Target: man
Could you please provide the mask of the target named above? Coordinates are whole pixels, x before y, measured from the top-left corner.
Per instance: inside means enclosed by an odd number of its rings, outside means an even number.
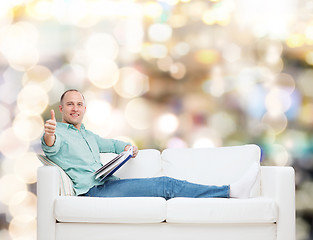
[[[126,142],[110,139],[102,138],[90,131],[86,130],[82,122],[86,110],[86,106],[84,97],[78,90],[70,89],[63,93],[60,100],[59,110],[62,115],[62,122],[56,122],[54,110],[51,110],[51,119],[47,120],[44,127],[44,134],[42,138],[42,148],[46,155],[66,172],[73,181],[75,191],[78,196],[111,197],[164,197],[166,200],[174,197],[199,197],[203,198],[212,197],[225,197],[245,198],[249,197],[251,187],[255,181],[258,171],[258,167],[256,163],[239,181],[231,185],[217,186],[209,186],[191,183],[167,177],[148,178],[138,179],[121,179],[111,176],[108,180],[101,182],[95,179],[94,172],[102,166],[100,159],[100,152],[110,152],[119,153],[127,149],[132,146]],[[138,154],[138,148],[134,146],[133,158]]]

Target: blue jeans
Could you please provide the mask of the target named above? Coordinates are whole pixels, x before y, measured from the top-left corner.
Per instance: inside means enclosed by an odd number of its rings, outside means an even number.
[[[100,197],[162,197],[167,200],[176,197],[204,198],[210,198],[214,197],[219,198],[229,198],[229,185],[219,186],[212,186],[196,184],[181,180],[174,179],[169,177],[158,177],[154,178],[142,178],[128,179],[108,180],[102,185],[95,186],[90,189],[87,193],[81,196]]]

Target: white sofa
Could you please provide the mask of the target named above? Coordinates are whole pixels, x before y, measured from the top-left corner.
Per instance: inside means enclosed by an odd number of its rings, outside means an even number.
[[[144,197],[126,198],[100,198],[69,196],[64,190],[60,191],[60,180],[62,188],[66,187],[65,180],[60,177],[61,170],[57,167],[51,166],[43,166],[38,169],[37,195],[38,199],[38,240],[107,239],[113,240],[136,239],[189,240],[193,238],[199,240],[295,240],[295,192],[294,171],[292,167],[260,166],[260,173],[252,191],[249,199],[194,198],[174,198],[167,201],[162,198],[148,198]],[[138,156],[126,163],[115,175],[122,178],[135,178],[166,176],[182,179],[197,183],[214,185],[229,184],[240,178],[253,162],[260,162],[260,148],[255,145],[245,145],[241,146],[195,149],[166,149],[161,153],[154,149],[140,150]],[[102,161],[106,161],[113,154],[101,154]]]

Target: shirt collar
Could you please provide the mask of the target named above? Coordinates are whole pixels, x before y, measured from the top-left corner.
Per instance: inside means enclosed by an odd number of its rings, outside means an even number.
[[[73,124],[70,124],[61,122],[57,122],[57,125],[65,128],[70,129],[78,130],[79,129],[75,128]],[[83,123],[82,122],[80,130],[85,130],[85,127]]]

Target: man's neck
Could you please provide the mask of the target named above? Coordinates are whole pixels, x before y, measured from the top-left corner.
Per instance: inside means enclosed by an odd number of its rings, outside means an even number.
[[[80,131],[81,127],[81,123],[76,125],[73,124],[65,121],[63,120],[62,119],[62,123],[64,123],[72,125],[77,129]]]

